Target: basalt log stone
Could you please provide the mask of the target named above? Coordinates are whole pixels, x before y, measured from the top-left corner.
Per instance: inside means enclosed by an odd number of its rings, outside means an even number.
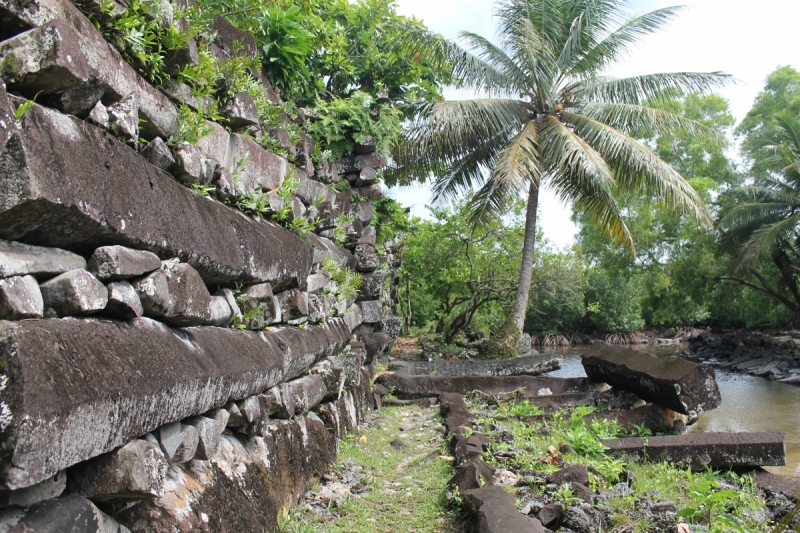
[[[67,251],[54,248],[47,248],[27,245],[15,242],[8,242],[0,240],[0,278],[18,276],[31,275],[40,280],[45,279],[73,270],[86,268],[86,262],[83,257]]]
[[[32,99],[40,89],[44,91],[42,100],[48,99],[69,113],[86,114],[101,97],[106,105],[133,94],[137,101],[142,134],[149,139],[159,136],[166,138],[178,132],[179,110],[166,96],[148,83],[126,62],[115,48],[106,42],[95,26],[68,0],[38,0],[34,2],[21,2],[14,0],[0,0],[0,9],[10,19],[28,28],[35,28],[0,44],[0,56],[7,58],[13,56],[5,65],[13,65],[11,73],[4,73],[3,77],[12,88]]]
[[[139,276],[161,268],[161,259],[151,252],[135,250],[120,246],[105,246],[96,249],[88,263],[87,269],[102,281],[117,281]]]
[[[553,394],[564,394],[570,392],[583,392],[588,390],[589,384],[588,380],[584,378],[565,378],[530,376],[454,376],[450,377],[428,376],[408,376],[395,373],[381,374],[375,381],[395,391],[395,395],[401,398],[418,398],[442,395],[444,393],[456,393],[462,395],[477,391],[490,395],[508,394],[517,391],[521,391],[525,397],[538,397],[538,391],[544,388],[550,389]]]
[[[658,357],[628,348],[619,346],[613,346],[601,341],[594,341],[588,351],[583,354],[582,361],[586,373],[590,380],[596,383],[606,383],[621,390],[632,392],[645,400],[686,415],[694,415],[718,407],[722,401],[712,367],[694,363],[679,357]]]
[[[240,212],[204,197],[181,185],[105,131],[74,118],[35,105],[27,112],[19,132],[14,131],[0,156],[0,180],[4,185],[0,198],[0,237],[32,244],[63,247],[79,253],[91,253],[97,246],[115,244],[152,251],[162,258],[179,257],[194,267],[209,285],[234,281],[284,283],[294,280],[303,289],[310,271],[313,254],[311,246],[290,232],[274,224],[250,218]]]
[[[72,318],[21,322],[0,322],[0,352],[3,356],[5,387],[0,392],[0,457],[2,484],[12,490],[35,484],[72,465],[110,451],[158,427],[261,392],[285,380],[300,376],[317,360],[346,345],[352,332],[342,319],[330,319],[326,328],[257,333],[210,327],[173,330],[156,321],[141,318],[128,322]]]
[[[410,375],[465,376],[474,376],[478,375],[489,376],[537,375],[560,368],[564,359],[557,353],[550,353],[502,360],[464,360],[452,361],[444,360],[431,362],[421,361],[406,361],[398,360],[389,362],[389,371]]]
[[[483,487],[483,488],[467,490],[462,494],[467,508],[473,519],[473,531],[480,533],[545,533],[542,525],[536,518],[530,517],[519,512],[516,507],[516,499],[514,495],[509,493],[502,487]]]
[[[605,440],[601,442],[608,448],[606,453],[613,456],[626,456],[637,459],[645,459],[651,462],[670,462],[697,470],[709,468],[716,470],[724,470],[762,466],[785,466],[785,437],[783,433],[773,432],[743,433],[703,433],[641,438],[635,437]]]

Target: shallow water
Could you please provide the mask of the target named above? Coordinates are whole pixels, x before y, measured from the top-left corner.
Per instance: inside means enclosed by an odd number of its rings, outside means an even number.
[[[774,382],[758,377],[715,369],[717,382],[722,396],[722,404],[720,408],[701,414],[699,421],[688,430],[692,432],[738,432],[777,431],[784,432],[786,436],[786,453],[787,465],[783,467],[766,467],[767,470],[786,477],[800,478],[800,386]],[[560,350],[564,355],[564,363],[561,369],[549,374],[560,377],[583,377],[585,373],[581,364],[579,352],[584,350],[574,349]],[[680,347],[670,348],[645,349],[659,355],[675,354]]]

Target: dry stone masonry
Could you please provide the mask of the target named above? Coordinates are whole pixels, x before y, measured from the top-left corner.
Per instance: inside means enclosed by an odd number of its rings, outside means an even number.
[[[286,131],[262,123],[252,97],[238,92],[219,109],[220,123],[206,122],[196,142],[179,142],[182,106],[208,110],[211,102],[196,97],[174,77],[181,67],[199,61],[196,41],[164,59],[171,80],[158,89],[141,77],[87,17],[120,17],[128,6],[112,2],[110,12],[94,2],[0,0],[0,479],[0,531],[89,531],[102,533],[273,530],[281,509],[294,504],[335,457],[340,437],[358,430],[363,412],[376,402],[370,386],[376,356],[390,347],[400,328],[394,307],[398,244],[377,242],[371,201],[382,198],[376,172],[387,164],[368,139],[343,161],[314,163],[304,115],[300,141],[293,145]],[[213,21],[217,39],[209,46],[216,59],[257,53],[254,39],[218,17]],[[235,208],[254,196],[260,202],[258,212]],[[275,139],[285,155],[273,154],[260,139]],[[164,24],[180,27],[167,1]],[[273,99],[280,103],[262,72],[255,73]],[[296,229],[300,219],[318,221],[303,232]],[[350,281],[363,275],[360,291]]]

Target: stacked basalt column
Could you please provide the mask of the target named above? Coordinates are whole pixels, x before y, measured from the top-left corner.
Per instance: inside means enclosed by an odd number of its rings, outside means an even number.
[[[41,0],[0,2],[0,152],[0,498],[0,531],[50,531],[53,524],[82,523],[85,531],[259,531],[275,527],[279,510],[295,502],[335,456],[340,436],[357,430],[364,409],[370,407],[368,355],[377,345],[367,336],[387,331],[390,284],[365,282],[357,302],[339,299],[322,264],[328,258],[373,277],[384,276],[381,261],[392,266],[391,247],[378,258],[371,227],[371,206],[328,188],[329,178],[311,162],[312,143],[306,135],[292,150],[294,162],[271,153],[254,140],[265,134],[284,139],[281,131],[264,131],[246,95],[237,95],[222,109],[225,125],[208,122],[209,133],[196,144],[166,142],[179,131],[179,104],[206,106],[177,82],[160,91],[140,77],[81,11],[100,3]],[[290,202],[294,213],[317,209],[316,217],[331,220],[350,213],[348,250],[333,243],[330,224],[303,238],[265,218],[249,216],[229,206],[246,193],[275,191],[291,171],[303,182]],[[213,54],[255,53],[254,40],[217,18]],[[373,302],[383,302],[379,318],[362,330],[362,316]],[[170,58],[171,70],[194,61],[191,48]],[[376,198],[380,187],[354,182],[363,198]],[[208,198],[191,190],[194,183],[214,188]],[[126,9],[120,5],[103,16],[118,16]],[[272,195],[276,212],[282,198]]]

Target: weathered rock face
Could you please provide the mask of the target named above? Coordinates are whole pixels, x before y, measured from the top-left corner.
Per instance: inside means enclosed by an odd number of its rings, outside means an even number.
[[[86,261],[80,256],[64,250],[27,245],[15,242],[8,242],[0,240],[0,278],[18,276],[31,275],[39,279],[44,279],[73,270],[86,268]]]
[[[200,196],[177,183],[132,150],[102,130],[71,117],[34,105],[27,113],[20,132],[13,134],[0,156],[0,180],[5,185],[0,193],[0,237],[47,246],[54,245],[88,253],[96,247],[113,243],[152,251],[163,258],[178,257],[196,268],[207,284],[241,281],[283,282],[296,279],[302,289],[310,271],[313,248],[292,233],[271,223],[251,219],[239,212]]]
[[[595,341],[581,359],[588,378],[597,383],[605,383],[626,391],[633,392],[643,399],[686,415],[695,414],[718,407],[721,401],[721,397],[712,368],[694,363],[678,357],[658,357],[623,347],[609,345],[601,341]]]
[[[410,375],[465,376],[475,376],[479,375],[490,376],[537,375],[560,368],[564,359],[559,354],[553,353],[493,361],[472,360],[454,361],[445,360],[432,362],[418,361],[393,361],[389,363],[389,370]]]
[[[148,319],[136,319],[129,323],[79,319],[50,320],[30,322],[0,322],[0,350],[4,363],[5,388],[0,393],[0,434],[2,441],[3,484],[10,489],[28,487],[69,466],[111,450],[166,423],[172,422],[258,393],[306,371],[317,360],[343,348],[352,332],[340,319],[332,319],[326,328],[255,333],[207,327],[176,331]]]
[[[268,424],[263,434],[251,437],[224,435],[217,451],[210,461],[195,461],[185,466],[172,464],[167,473],[164,496],[154,500],[142,502],[116,517],[134,532],[176,533],[189,530],[228,531],[261,531],[269,524],[276,524],[279,510],[295,503],[310,486],[312,480],[321,476],[335,456],[336,444],[334,437],[316,415],[311,414],[292,420],[275,420]]]

